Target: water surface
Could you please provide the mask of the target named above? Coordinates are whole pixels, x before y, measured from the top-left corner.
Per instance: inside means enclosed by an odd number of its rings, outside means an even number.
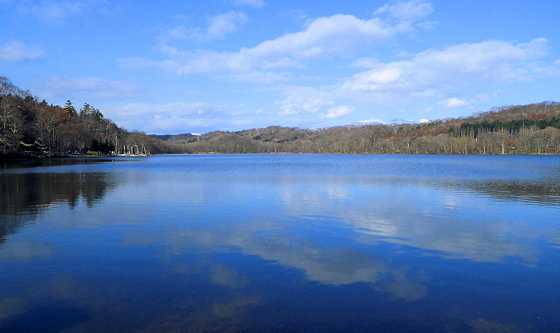
[[[0,331],[83,332],[237,332],[452,331],[477,332],[560,331],[560,184],[560,156],[276,155],[186,155],[69,163],[6,165],[0,171]]]

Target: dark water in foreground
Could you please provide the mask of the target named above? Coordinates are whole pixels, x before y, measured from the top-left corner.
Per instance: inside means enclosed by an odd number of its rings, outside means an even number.
[[[385,332],[389,331],[520,332],[560,332],[560,156],[257,155],[188,156],[161,156],[85,164],[5,165],[0,174],[0,332]]]

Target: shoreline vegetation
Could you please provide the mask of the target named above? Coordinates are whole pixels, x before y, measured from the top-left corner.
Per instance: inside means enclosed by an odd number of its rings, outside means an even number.
[[[0,76],[0,158],[45,157],[91,157],[144,156],[152,154],[247,154],[251,153],[370,154],[527,154],[560,155],[560,102],[546,102],[517,106],[503,106],[467,117],[446,119],[417,124],[401,124],[353,125],[316,129],[306,129],[276,126],[232,132],[216,131],[200,135],[189,134],[169,135],[150,135],[140,132],[130,132],[119,127],[94,107],[86,103],[78,112],[69,99],[63,107],[42,101],[14,85],[5,77]]]
[[[86,103],[78,111],[69,99],[64,106],[53,105],[36,97],[14,85],[8,78],[0,76],[0,158],[45,157],[96,157],[125,155],[126,156],[136,156],[147,155],[151,153],[172,153],[164,142],[140,132],[130,132],[117,126],[114,122],[104,116],[100,110]]]

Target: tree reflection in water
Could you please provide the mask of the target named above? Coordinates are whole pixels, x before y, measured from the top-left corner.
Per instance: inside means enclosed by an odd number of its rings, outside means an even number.
[[[0,174],[0,223],[0,243],[4,241],[6,236],[16,232],[43,211],[53,205],[66,203],[71,207],[75,207],[81,198],[90,207],[103,198],[109,190],[115,187],[116,181],[113,173],[85,172],[12,172],[18,171],[17,166],[24,167],[44,166],[45,162],[49,165],[58,165],[73,162],[74,164],[79,161],[65,160],[58,160],[58,162],[25,161],[19,162],[3,162],[4,170]]]

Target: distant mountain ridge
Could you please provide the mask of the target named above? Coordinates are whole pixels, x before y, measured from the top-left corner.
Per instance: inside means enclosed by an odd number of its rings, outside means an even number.
[[[376,153],[435,154],[560,154],[560,102],[544,102],[527,105],[498,107],[489,111],[477,113],[467,117],[447,119],[416,123],[361,125],[351,125],[317,129],[304,129],[293,127],[272,126],[233,132],[215,131],[200,135],[187,134],[156,136],[164,138],[167,143],[173,143],[176,148],[186,153]]]

